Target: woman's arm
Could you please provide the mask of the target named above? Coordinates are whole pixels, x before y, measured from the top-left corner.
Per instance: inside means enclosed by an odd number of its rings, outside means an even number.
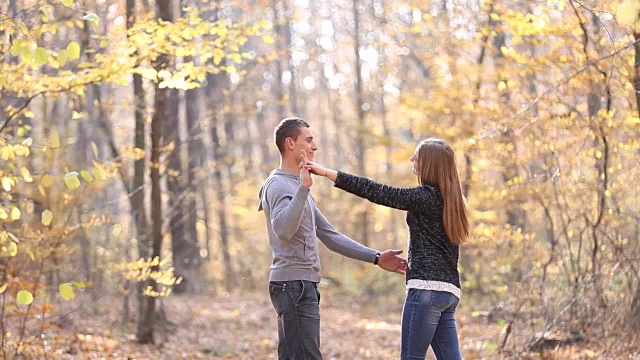
[[[377,204],[403,210],[411,210],[428,209],[435,205],[441,198],[435,189],[427,186],[423,186],[408,188],[404,188],[394,187],[375,182],[369,179],[326,168],[314,162],[308,162],[306,166],[314,174],[326,177],[335,182],[335,186],[341,189],[366,199]]]

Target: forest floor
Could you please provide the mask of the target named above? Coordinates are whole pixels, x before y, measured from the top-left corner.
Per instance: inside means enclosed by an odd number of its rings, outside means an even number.
[[[218,359],[276,359],[277,336],[275,315],[266,294],[249,294],[238,296],[181,295],[164,298],[161,303],[168,320],[155,333],[155,345],[140,345],[135,342],[135,321],[122,322],[122,298],[103,298],[96,301],[88,299],[76,299],[74,309],[61,316],[49,315],[56,320],[49,323],[41,336],[32,331],[26,338],[22,359]],[[321,304],[322,326],[322,348],[325,359],[399,359],[400,339],[400,319],[402,304],[366,304],[353,298],[323,293]],[[501,359],[506,357],[497,351],[506,325],[488,324],[485,318],[472,316],[469,309],[462,307],[456,315],[462,352],[466,359]],[[640,353],[599,356],[597,347],[583,343],[578,346],[567,346],[550,350],[545,354],[519,354],[508,358],[545,359],[639,359]],[[14,350],[4,354],[7,359],[14,359]],[[15,349],[15,344],[10,341],[5,348]],[[11,339],[15,340],[18,330],[15,326]],[[34,319],[29,328],[42,320]],[[426,358],[434,359],[432,352]]]

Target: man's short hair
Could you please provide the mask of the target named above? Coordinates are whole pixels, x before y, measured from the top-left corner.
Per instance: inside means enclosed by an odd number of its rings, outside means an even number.
[[[308,128],[311,126],[304,120],[296,117],[292,117],[283,119],[276,127],[274,133],[274,137],[275,143],[279,150],[281,154],[284,154],[285,144],[285,140],[289,137],[297,141],[297,138],[300,133],[300,130],[303,126]]]

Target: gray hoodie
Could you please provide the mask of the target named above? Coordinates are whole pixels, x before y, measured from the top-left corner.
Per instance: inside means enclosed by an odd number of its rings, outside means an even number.
[[[266,219],[270,244],[273,252],[273,258],[270,274],[270,281],[307,280],[317,282],[321,281],[320,268],[320,263],[317,238],[321,240],[329,249],[350,258],[372,263],[374,262],[377,251],[364,246],[335,230],[319,209],[310,193],[310,189],[302,185],[299,177],[285,172],[280,169],[275,169],[269,175],[260,191],[260,204],[257,210],[264,210]]]

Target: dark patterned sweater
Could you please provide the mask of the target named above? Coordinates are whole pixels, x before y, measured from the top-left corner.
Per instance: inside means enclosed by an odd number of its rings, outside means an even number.
[[[406,221],[409,228],[408,267],[406,274],[407,288],[415,288],[429,290],[447,291],[460,298],[460,281],[457,267],[459,255],[459,246],[452,243],[446,234],[443,221],[443,197],[438,189],[428,185],[406,188],[393,187],[378,183],[368,179],[339,171],[335,183],[336,187],[368,200],[374,203],[402,210],[407,211]]]

